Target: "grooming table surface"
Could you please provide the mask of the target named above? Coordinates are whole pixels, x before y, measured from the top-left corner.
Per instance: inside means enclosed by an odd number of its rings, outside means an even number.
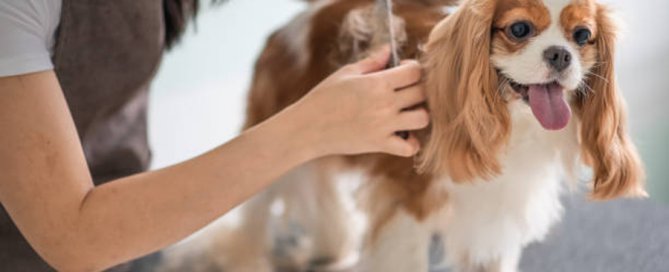
[[[521,263],[521,270],[525,272],[541,271],[545,272],[562,271],[605,272],[669,272],[669,206],[648,200],[620,200],[605,202],[588,202],[581,194],[564,197],[565,215],[562,222],[554,228],[548,238],[542,243],[531,245],[525,249]]]
[[[669,206],[649,200],[620,200],[605,202],[589,202],[580,193],[563,198],[565,210],[564,218],[551,232],[544,242],[530,245],[524,251],[520,266],[522,272],[669,272]],[[133,271],[153,271],[152,267],[162,261],[158,254],[135,263]],[[447,269],[433,268],[430,272],[451,272]],[[195,271],[186,266],[180,271]],[[201,268],[204,260],[195,261]],[[205,271],[218,271],[211,267]],[[439,251],[438,246],[434,254]]]

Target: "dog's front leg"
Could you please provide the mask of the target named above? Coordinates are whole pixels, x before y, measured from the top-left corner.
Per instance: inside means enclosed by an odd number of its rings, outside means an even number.
[[[521,256],[522,249],[519,245],[518,248],[510,249],[497,258],[489,260],[473,260],[467,252],[460,252],[456,249],[450,249],[452,255],[457,256],[455,261],[453,261],[453,271],[458,272],[518,272],[519,261]]]
[[[389,219],[377,221],[370,226],[377,232],[371,233],[366,242],[363,254],[363,259],[361,265],[361,271],[366,272],[383,271],[385,272],[428,271],[429,265],[429,256],[430,232],[426,223],[419,222],[411,215],[399,207]]]

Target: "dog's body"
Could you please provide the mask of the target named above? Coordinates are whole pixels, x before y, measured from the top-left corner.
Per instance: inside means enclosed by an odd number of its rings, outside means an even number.
[[[351,215],[335,185],[337,174],[352,169],[361,172],[365,180],[361,189],[360,204],[369,221],[364,241],[361,265],[362,271],[427,271],[429,245],[435,233],[443,238],[450,265],[458,271],[516,271],[523,247],[529,243],[543,239],[563,213],[559,198],[565,173],[572,174],[582,156],[595,171],[594,196],[601,199],[643,192],[639,185],[642,172],[633,147],[626,139],[622,110],[616,105],[599,105],[614,107],[615,119],[589,116],[589,100],[568,89],[564,95],[579,116],[561,125],[542,116],[539,123],[532,114],[539,106],[528,107],[527,97],[512,91],[509,80],[505,82],[501,75],[520,81],[512,75],[517,64],[508,46],[497,45],[503,41],[495,34],[476,36],[478,32],[489,33],[501,6],[516,5],[514,1],[466,0],[461,8],[479,11],[459,11],[447,20],[446,10],[455,1],[425,1],[397,0],[394,4],[402,58],[420,58],[427,68],[426,84],[433,124],[429,130],[416,133],[426,144],[418,166],[424,171],[417,173],[415,160],[381,155],[324,158],[300,167],[284,177],[265,193],[256,197],[244,206],[242,224],[229,246],[235,252],[224,252],[230,261],[228,269],[240,271],[271,271],[275,266],[303,269],[308,265],[344,262],[359,249],[360,234],[351,222]],[[259,123],[296,101],[322,80],[343,65],[359,58],[373,48],[376,33],[370,16],[374,0],[334,0],[313,3],[308,10],[270,37],[257,65],[249,100],[246,128]],[[306,249],[288,258],[272,258],[271,206],[278,198],[284,204],[283,215],[287,222],[297,221],[312,238],[307,242],[297,239],[293,247]],[[454,83],[462,78],[477,77],[480,82],[471,81],[453,88],[436,72],[451,72]],[[549,0],[546,8],[555,19],[570,0]],[[583,70],[599,69],[586,61],[593,53],[583,48]],[[485,29],[467,25],[468,16],[479,16]],[[583,125],[595,126],[594,122],[611,122],[593,133]],[[485,54],[484,64],[472,63],[479,59],[467,57]],[[621,148],[610,152],[600,150],[607,145]],[[470,44],[458,45],[465,42],[483,45],[482,51]],[[562,126],[559,131],[547,130],[547,126]],[[494,82],[496,90],[489,91],[488,81]],[[593,71],[599,77],[609,77],[603,72]],[[440,103],[445,98],[458,105]],[[420,49],[425,43],[427,48],[424,56]],[[589,87],[596,88],[598,82],[589,82]],[[453,66],[447,71],[441,65]],[[461,89],[469,92],[463,98]],[[606,81],[613,86],[613,78]]]

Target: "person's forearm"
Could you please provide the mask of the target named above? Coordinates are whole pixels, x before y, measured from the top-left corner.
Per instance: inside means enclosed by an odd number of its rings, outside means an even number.
[[[88,260],[96,260],[96,264],[90,264],[84,268],[100,269],[164,247],[183,238],[209,223],[270,184],[274,180],[292,168],[319,155],[318,151],[310,149],[316,146],[312,137],[305,134],[299,123],[284,114],[244,133],[239,137],[216,149],[192,160],[164,169],[124,178],[92,189],[82,202],[77,227],[78,231],[69,238],[79,242],[74,263],[78,266]],[[89,257],[85,254],[97,255]]]

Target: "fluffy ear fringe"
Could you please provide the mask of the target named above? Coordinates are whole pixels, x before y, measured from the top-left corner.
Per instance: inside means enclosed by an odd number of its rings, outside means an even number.
[[[501,166],[498,160],[498,155],[508,138],[510,127],[509,113],[503,98],[498,90],[498,78],[496,72],[490,63],[491,28],[495,6],[494,1],[468,1],[455,13],[435,27],[429,38],[423,62],[427,71],[425,85],[432,118],[431,132],[419,158],[418,170],[423,172],[438,173],[446,173],[456,182],[472,181],[478,178],[489,178],[501,172]]]
[[[580,116],[581,122],[581,147],[585,163],[593,169],[593,190],[590,198],[598,200],[604,200],[623,196],[632,197],[648,196],[643,187],[645,176],[643,167],[636,148],[630,140],[627,133],[625,104],[617,87],[614,68],[614,46],[616,35],[616,25],[607,8],[600,5],[598,9],[597,20],[597,34],[596,43],[598,51],[598,62],[593,71],[593,75],[587,82],[592,92],[581,95],[577,101],[577,112]]]

